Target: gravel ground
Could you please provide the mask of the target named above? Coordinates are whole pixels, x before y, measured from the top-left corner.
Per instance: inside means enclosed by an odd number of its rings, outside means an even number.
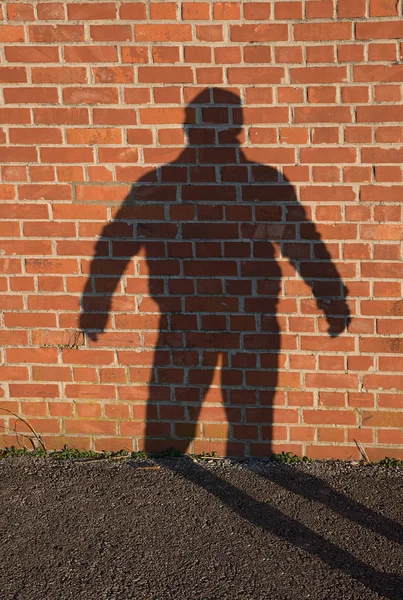
[[[4,600],[121,600],[264,599],[365,600],[381,598],[399,600],[403,598],[403,469],[333,463],[314,463],[289,466],[255,461],[239,463],[227,460],[194,462],[189,459],[161,459],[155,462],[161,469],[149,470],[138,469],[142,464],[135,461],[105,462],[80,462],[8,457],[0,462],[0,509],[1,545],[0,598]]]

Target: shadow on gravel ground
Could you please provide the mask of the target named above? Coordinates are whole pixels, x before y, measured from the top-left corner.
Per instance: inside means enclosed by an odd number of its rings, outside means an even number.
[[[183,477],[200,486],[223,502],[242,518],[259,527],[319,558],[333,569],[338,569],[360,582],[366,587],[378,593],[381,597],[393,600],[401,600],[403,596],[403,576],[395,574],[379,572],[336,545],[297,521],[290,518],[273,506],[255,499],[196,463],[184,469],[182,464],[178,470],[172,464],[169,468]],[[284,467],[265,472],[253,471],[289,491],[311,500],[320,502],[344,518],[356,523],[398,544],[403,544],[403,526],[378,514],[372,510],[334,490],[320,479],[306,473],[296,472],[294,468]]]
[[[228,460],[204,462],[187,459],[158,459],[156,470],[138,470],[139,463],[131,460],[116,463],[95,461],[89,463],[67,460],[21,458],[0,460],[0,515],[1,547],[0,600],[391,600],[401,600],[403,587],[402,573],[403,551],[402,468],[363,467],[340,463],[315,463],[289,466],[255,461],[240,463]]]

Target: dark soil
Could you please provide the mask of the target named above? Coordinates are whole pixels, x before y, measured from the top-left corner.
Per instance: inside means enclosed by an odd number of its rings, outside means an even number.
[[[139,463],[134,461],[104,462],[80,462],[22,458],[0,460],[0,517],[1,545],[0,600],[117,600],[268,599],[361,600],[383,598],[398,600],[403,598],[403,469],[333,463],[316,463],[291,466],[260,462],[204,461],[194,462],[189,459],[159,459],[160,470],[137,470]]]

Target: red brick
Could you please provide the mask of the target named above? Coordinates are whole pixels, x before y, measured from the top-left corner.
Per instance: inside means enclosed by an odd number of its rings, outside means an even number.
[[[277,41],[288,41],[288,28],[286,24],[255,24],[251,25],[230,25],[231,42],[246,42],[250,43],[254,42]]]
[[[59,51],[57,47],[34,46],[22,47],[15,47],[4,47],[5,55],[8,62],[38,63],[51,63],[60,62],[59,55]]]
[[[0,67],[0,83],[23,83],[27,82],[27,75],[25,67]],[[15,88],[10,88],[5,90],[5,99],[6,103],[9,103],[9,94],[13,92]]]
[[[315,163],[354,163],[356,160],[356,148],[352,147],[332,148],[326,148],[323,147],[319,148],[301,148],[301,164],[306,163],[310,164]]]
[[[392,16],[398,16],[398,3],[393,0],[370,0],[369,13],[369,17],[375,17],[379,16],[383,17]]]
[[[272,59],[272,52],[270,46],[259,46],[255,47],[251,46],[252,47],[244,47],[244,63],[270,63]]]
[[[364,44],[345,44],[337,46],[337,55],[339,62],[365,62],[364,53],[365,48]]]
[[[196,35],[198,40],[201,41],[213,42],[216,41],[223,41],[223,29],[222,25],[196,25]]]
[[[44,181],[51,182],[55,181],[55,171],[53,166],[29,166],[29,173],[31,182],[37,182]]]
[[[216,20],[238,20],[240,17],[240,6],[238,2],[215,2],[213,5],[213,18]]]
[[[316,446],[312,445],[306,445],[306,455],[311,458],[316,460],[320,460],[326,458],[330,458],[338,460],[359,460],[361,457],[360,453],[356,445],[348,446],[340,446],[334,445],[330,446],[320,445]]]
[[[312,86],[307,88],[308,96],[308,103],[336,103],[336,88],[333,86]]]
[[[366,13],[366,0],[357,0],[353,3],[349,0],[338,0],[337,4],[338,16],[342,18],[359,17],[364,17]]]
[[[354,167],[351,166],[343,168],[343,180],[346,182],[370,182],[372,175],[372,171],[371,167]]]
[[[274,7],[275,11],[275,20],[296,19],[302,19],[302,2],[295,2],[284,1],[282,2],[276,2]]]
[[[196,80],[198,84],[208,85],[217,84],[222,84],[224,80],[223,69],[218,67],[214,67],[210,68],[207,67],[203,68],[196,68]]]
[[[335,51],[334,46],[325,45],[327,46],[306,46],[306,55],[307,63],[335,63]]]
[[[49,2],[51,3],[42,3],[38,2],[37,7],[38,19],[43,20],[65,20],[65,5],[61,3]]]
[[[370,127],[356,126],[349,126],[345,128],[344,141],[348,143],[366,143],[371,142],[372,138],[372,131]]]
[[[84,35],[84,25],[30,25],[28,28],[30,41],[43,43],[56,42],[83,42],[85,38]]]
[[[91,64],[101,62],[118,62],[118,55],[117,48],[112,46],[100,46],[92,45],[90,46],[64,46],[64,58],[65,62],[82,63],[89,63]],[[86,82],[85,78],[82,82]]]
[[[289,115],[288,108],[284,107],[265,107],[263,108],[245,108],[241,113],[241,109],[233,109],[234,120],[236,123],[240,121],[243,116],[244,123],[248,124],[267,123],[289,123]]]
[[[9,219],[47,219],[49,215],[47,206],[43,204],[29,204],[24,202],[24,204],[3,204],[3,206],[0,206],[0,217],[4,218],[6,217]],[[3,178],[4,176],[4,169],[7,169],[7,167],[3,167]]]
[[[71,381],[72,379],[70,368],[66,367],[62,367],[54,366],[50,367],[38,366],[32,366],[32,376],[34,381],[53,381],[57,382],[61,381],[65,382]]]
[[[318,442],[334,442],[343,443],[345,440],[345,429],[337,429],[333,427],[324,428],[318,427]]]
[[[5,181],[11,181],[15,180],[20,181],[20,177],[23,177],[23,180],[26,180],[25,172],[25,168],[21,167],[23,170],[22,172],[16,171],[19,167],[9,167],[13,170],[10,172],[7,171],[7,167],[3,167],[2,170],[3,177]],[[5,184],[0,184],[0,198],[4,200],[10,200],[15,199],[15,187],[11,185]]]
[[[374,86],[374,98],[376,102],[400,102],[402,98],[401,86],[397,85],[381,85],[377,86]]]
[[[327,107],[295,107],[294,111],[295,115],[295,123],[347,123],[352,121],[351,111],[349,107],[344,107],[331,106]]]
[[[65,88],[63,91],[63,99],[65,104],[118,104],[118,92],[117,88],[102,88],[98,87],[90,88],[75,88]]]
[[[25,38],[24,27],[21,25],[0,25],[0,42],[4,42],[8,43],[15,42],[24,42]]]
[[[73,404],[68,403],[64,402],[55,402],[53,401],[48,403],[49,409],[49,413],[51,416],[62,417],[69,417],[73,416]],[[77,444],[73,446],[77,449]]]
[[[186,46],[184,50],[184,57],[186,63],[212,63],[212,55],[211,48],[207,47],[202,48],[199,46]],[[178,62],[179,60],[179,51],[178,53]]]
[[[49,125],[53,124],[58,125],[65,125],[72,124],[76,125],[89,123],[88,109],[84,108],[36,108],[34,111],[35,123],[38,124]]]
[[[357,418],[355,412],[348,410],[335,410],[325,409],[323,410],[303,410],[303,419],[305,424],[318,424],[341,425],[356,425]]]
[[[375,169],[375,177],[377,182],[402,182],[402,171],[400,166],[376,166]],[[400,216],[399,214],[398,220],[400,220]]]
[[[52,128],[10,128],[9,132],[10,138],[10,143],[14,144],[62,144],[62,134],[60,129]]]
[[[403,82],[403,65],[357,65],[353,67],[354,81],[357,82],[381,82],[385,83],[392,82]]]
[[[280,134],[280,142],[288,144],[304,144],[308,143],[308,135],[309,133],[307,129],[303,128],[293,127],[294,128],[280,128],[279,132]]]
[[[92,149],[88,148],[41,148],[40,152],[41,160],[48,163],[85,163],[89,162],[92,163],[94,159]]]
[[[334,4],[332,0],[323,0],[319,2],[315,1],[306,3],[306,18],[333,18],[333,4]]]
[[[26,108],[0,108],[0,122],[8,124],[27,124],[31,122],[30,110]]]
[[[183,2],[182,7],[182,19],[195,21],[202,20],[211,20],[210,10],[210,6],[208,2]],[[218,18],[215,15],[214,18]]]
[[[21,163],[33,162],[37,162],[37,152],[36,148],[30,147],[19,146],[1,147],[0,145],[0,161],[14,163],[23,162]]]
[[[93,114],[94,124],[99,125],[112,125],[116,126],[121,125],[136,125],[136,114],[134,110],[130,109],[113,109],[93,108]]]
[[[104,452],[112,451],[117,452],[121,450],[125,450],[129,452],[133,451],[133,438],[116,437],[118,438],[96,438],[94,441],[94,445],[95,451]]]
[[[403,128],[398,126],[394,126],[384,127],[380,126],[376,128],[376,141],[379,142],[390,143],[399,142],[403,142]]]
[[[312,23],[294,24],[294,39],[297,41],[317,41],[328,40],[326,41],[335,40],[348,40],[352,39],[352,24],[347,22],[331,23]]]
[[[344,87],[342,90],[342,103],[365,103],[369,101],[369,87],[365,86],[352,86],[350,87]]]
[[[275,63],[303,63],[303,58],[302,47],[297,47],[291,46],[289,47],[279,47],[275,48]],[[253,48],[254,53],[259,54],[260,47],[256,47],[258,48]],[[260,62],[257,59],[256,62]],[[266,62],[270,62],[269,60]]]
[[[89,350],[85,349],[73,350],[69,349],[62,352],[63,360],[63,364],[67,364],[102,365],[106,365],[114,363],[113,351],[105,350]]]
[[[315,144],[339,144],[339,127],[315,127],[312,131],[311,135],[312,143]]]
[[[127,2],[120,5],[120,18],[126,20],[146,20],[146,7],[145,3],[136,2],[136,3],[131,2]]]
[[[403,20],[398,20],[396,21],[379,21],[357,22],[356,25],[356,40],[365,39],[393,39],[403,37]]]
[[[133,39],[132,26],[130,25],[117,25],[110,24],[106,25],[90,25],[90,38],[95,41],[103,42],[118,41],[129,41]]]
[[[97,144],[120,144],[122,141],[122,134],[120,129],[104,128],[75,128],[66,130],[66,138],[68,144],[92,145]]]
[[[80,205],[80,220],[98,221],[102,222],[106,220],[106,208],[101,206],[90,206]],[[54,216],[55,220],[72,220],[76,218],[77,214],[77,206],[73,204],[55,204],[53,208]]]
[[[179,62],[180,62],[180,55],[178,46],[154,46],[152,49],[152,59],[154,63],[169,63],[173,64]],[[144,46],[144,51],[141,56],[137,51],[142,49],[141,47],[137,47],[133,49],[135,53],[132,60],[127,60],[127,62],[141,62],[145,63],[149,62],[148,59],[148,49]],[[202,59],[200,62],[204,62]],[[185,47],[185,52],[187,49]]]
[[[116,393],[115,387],[111,385],[83,385],[67,384],[65,388],[65,393],[67,398],[92,399],[96,400],[99,399],[115,399]],[[87,413],[78,415],[81,416],[100,416],[100,405],[96,404],[97,405],[87,405],[98,407],[99,411],[95,414],[91,411],[91,415]]]
[[[304,68],[291,68],[290,71],[291,83],[334,83],[347,81],[347,74],[346,67],[306,67]]]
[[[245,20],[252,20],[269,19],[271,14],[271,6],[270,2],[256,2],[250,1],[243,5],[243,12]]]
[[[283,88],[278,88],[278,102],[287,104],[293,102],[299,103],[304,101],[304,91],[302,88],[288,87]]]
[[[87,79],[86,69],[82,67],[32,67],[32,83],[85,83]]]
[[[241,49],[237,47],[218,47],[220,48],[214,48],[215,63],[220,64],[235,64],[241,62]]]
[[[31,364],[42,363],[46,363],[57,364],[57,355],[58,353],[56,348],[35,348],[31,349],[25,348],[8,348],[6,351],[7,360],[11,363],[27,363]]]
[[[7,6],[7,16],[10,21],[34,21],[34,10],[32,4],[25,3],[17,4],[13,4],[9,3]]]
[[[71,433],[96,435],[99,434],[112,435],[116,434],[116,426],[115,422],[91,419],[85,420],[81,420],[65,419],[65,430],[67,434]]]
[[[145,25],[136,25],[134,33],[135,41],[140,42],[152,42],[165,41],[170,42],[191,41],[192,39],[191,25],[183,24],[149,24]]]
[[[313,182],[325,182],[330,181],[339,182],[341,178],[340,175],[340,169],[337,167],[312,167]],[[330,216],[329,211],[332,207],[318,207],[316,213],[317,211],[317,220],[330,220],[328,217]],[[337,215],[340,217],[336,219],[334,213],[332,220],[341,220],[341,215]],[[324,214],[324,219],[320,219],[320,214]]]
[[[368,54],[369,60],[376,61],[396,61],[397,57],[396,50],[396,44],[386,43],[369,44]]]
[[[154,2],[150,2],[150,18],[153,20],[176,20],[176,4],[173,2],[166,2],[162,3]]]
[[[68,18],[71,20],[107,20],[116,18],[116,5],[112,2],[104,2],[100,3],[96,2],[90,3],[68,4],[67,8],[68,12]]]
[[[139,67],[139,73],[138,75],[140,83],[193,83],[193,75],[191,67]]]
[[[19,187],[19,198],[25,200],[35,200],[39,199],[52,200],[71,200],[71,188],[67,185],[61,185],[31,184],[30,184]]]
[[[134,72],[133,67],[127,66],[121,66],[119,67],[93,67],[93,71],[94,77],[96,83],[134,83]]]
[[[366,426],[377,427],[385,427],[402,428],[403,420],[401,411],[383,411],[375,412],[369,411],[362,413],[363,423],[364,421]],[[386,379],[386,376],[379,376],[378,378],[379,380]],[[374,375],[373,378],[378,377]]]
[[[315,437],[315,427],[294,426],[296,427],[290,427],[290,441],[305,441],[312,442]]]
[[[25,398],[59,398],[59,389],[58,385],[54,384],[34,384],[27,383],[23,384],[10,384],[10,397]]]

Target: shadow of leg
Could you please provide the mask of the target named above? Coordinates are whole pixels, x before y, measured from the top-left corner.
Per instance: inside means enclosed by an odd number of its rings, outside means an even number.
[[[285,515],[276,508],[255,499],[191,460],[182,460],[165,464],[167,468],[197,485],[202,487],[208,492],[213,495],[237,514],[250,523],[264,530],[318,558],[332,569],[337,569],[361,583],[369,589],[390,600],[402,600],[401,591],[403,587],[403,579],[401,575],[379,572],[361,561],[350,553],[345,551],[299,522]]]

